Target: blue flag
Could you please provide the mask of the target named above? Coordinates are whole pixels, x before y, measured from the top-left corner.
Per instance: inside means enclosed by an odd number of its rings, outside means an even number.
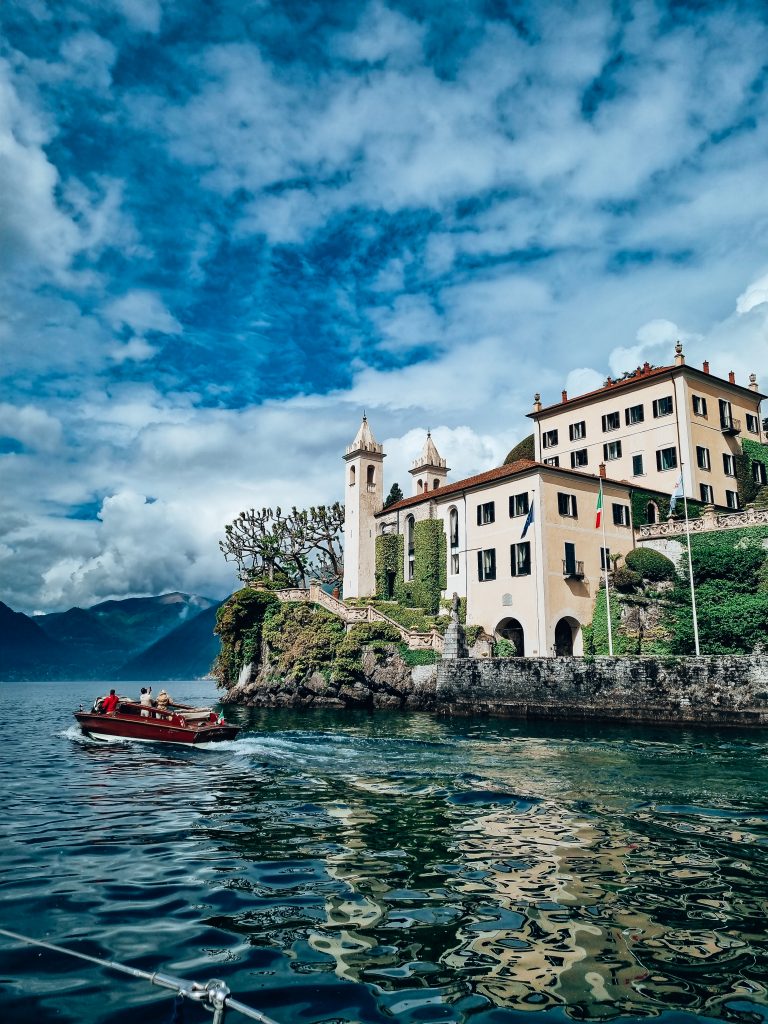
[[[529,527],[533,524],[534,520],[534,506],[532,502],[531,504],[524,525],[521,536],[521,540],[525,537]]]

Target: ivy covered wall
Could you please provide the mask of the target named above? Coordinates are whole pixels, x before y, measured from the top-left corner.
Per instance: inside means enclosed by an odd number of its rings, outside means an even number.
[[[423,607],[428,614],[438,614],[441,594],[447,585],[447,541],[442,519],[418,521],[414,527],[414,577],[412,587],[413,603],[418,607]]]
[[[754,481],[753,470],[753,463],[758,462],[764,465],[768,475],[768,446],[747,438],[742,438],[742,454],[736,456],[738,489],[741,504],[745,505],[754,500],[762,484]]]
[[[647,507],[649,502],[654,502],[658,508],[660,521],[666,521],[669,516],[669,507],[672,493],[665,495],[655,492],[640,490],[633,490],[631,498],[632,518],[635,527],[648,524]],[[689,519],[699,518],[704,507],[702,503],[687,497],[688,515]],[[681,519],[683,515],[683,505],[682,500],[678,499],[675,511],[680,513]]]
[[[407,596],[404,578],[404,538],[402,534],[384,534],[376,537],[375,567],[376,593],[377,598],[382,600],[393,599],[404,603]],[[390,574],[394,574],[394,585],[392,594],[389,593],[389,584]]]

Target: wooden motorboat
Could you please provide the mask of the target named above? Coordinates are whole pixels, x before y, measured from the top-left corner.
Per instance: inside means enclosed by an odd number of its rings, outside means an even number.
[[[97,710],[86,711],[82,709],[73,713],[83,733],[90,737],[103,740],[122,738],[134,740],[192,745],[235,739],[239,731],[239,727],[226,722],[211,709],[180,707],[176,705],[167,711],[142,705],[137,702],[121,699],[113,713],[105,714]]]

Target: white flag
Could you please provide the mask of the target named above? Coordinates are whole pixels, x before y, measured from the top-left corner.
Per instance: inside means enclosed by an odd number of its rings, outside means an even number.
[[[682,469],[671,496],[669,511],[671,515],[674,511],[678,499],[684,497]]]

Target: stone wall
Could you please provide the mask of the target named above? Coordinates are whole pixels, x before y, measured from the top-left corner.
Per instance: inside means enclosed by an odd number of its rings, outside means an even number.
[[[486,713],[526,718],[623,721],[642,723],[756,726],[768,725],[768,656],[748,656],[668,658],[522,658],[481,660],[465,659],[439,662],[437,669],[436,708],[442,714],[469,714]]]

